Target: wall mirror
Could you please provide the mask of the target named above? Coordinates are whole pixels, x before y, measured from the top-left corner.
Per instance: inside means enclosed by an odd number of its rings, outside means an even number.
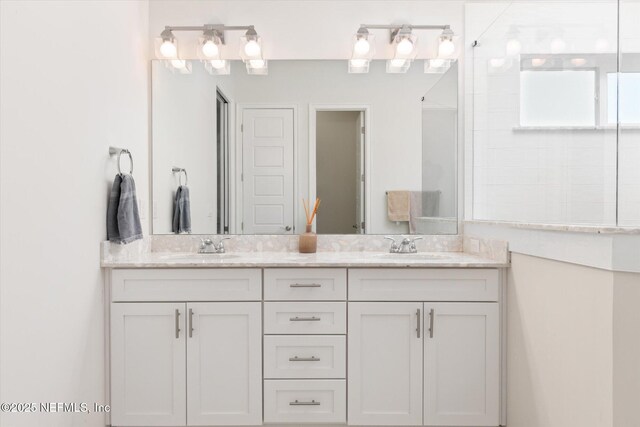
[[[368,74],[349,74],[344,60],[290,60],[270,61],[268,75],[248,75],[242,61],[231,61],[229,75],[212,74],[199,62],[193,60],[188,73],[183,73],[156,59],[152,64],[152,209],[154,234],[171,234],[177,231],[173,220],[177,188],[185,184],[189,190],[190,226],[192,234],[294,234],[305,230],[305,216],[302,199],[322,199],[315,226],[320,234],[457,234],[457,188],[458,69],[455,61],[447,71],[435,74],[425,73],[421,61],[416,61],[405,74],[386,74],[384,61],[373,61]]]

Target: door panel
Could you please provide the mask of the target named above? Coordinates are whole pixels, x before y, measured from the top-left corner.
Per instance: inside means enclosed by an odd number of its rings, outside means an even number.
[[[424,385],[424,425],[435,426],[497,426],[499,422],[499,312],[497,303],[425,303],[425,320],[424,363],[425,378]]]
[[[185,303],[117,303],[111,305],[111,423],[115,426],[182,426],[186,425],[186,381],[185,366],[186,360],[185,337]]]
[[[188,303],[187,308],[188,323],[187,328],[187,392],[188,396],[187,415],[188,424],[204,426],[223,425],[260,425],[262,420],[262,359],[261,355],[262,335],[261,302],[222,302],[220,303]]]
[[[423,360],[422,321],[421,317],[422,303],[348,303],[348,347],[349,351],[348,364],[348,421],[350,425],[422,425],[422,394]]]
[[[243,225],[242,230],[244,234],[292,234],[294,230],[293,177],[294,154],[293,149],[294,133],[293,109],[243,109],[243,130],[242,136],[243,152]]]

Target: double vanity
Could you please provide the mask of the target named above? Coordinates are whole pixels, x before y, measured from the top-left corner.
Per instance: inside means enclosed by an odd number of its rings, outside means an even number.
[[[421,252],[414,254],[385,253],[380,251],[299,253],[238,251],[216,254],[148,249],[135,254],[110,254],[105,243],[102,264],[108,276],[111,426],[208,426],[301,424],[448,426],[496,426],[504,424],[503,385],[503,273],[508,264],[507,256],[489,258],[463,252]]]

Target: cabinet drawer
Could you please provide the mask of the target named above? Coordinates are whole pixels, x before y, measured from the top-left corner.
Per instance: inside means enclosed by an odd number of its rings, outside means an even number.
[[[290,269],[265,269],[264,273],[265,291],[264,289],[265,300],[346,300],[346,286],[347,274],[346,269],[316,268],[292,268]]]
[[[264,334],[346,334],[346,302],[265,302],[264,307]]]
[[[112,302],[141,301],[245,301],[250,300],[261,301],[261,269],[116,269],[111,271]]]
[[[264,336],[264,377],[269,379],[304,378],[346,378],[346,341],[345,336],[289,336]]]
[[[349,300],[354,301],[498,301],[499,289],[499,273],[497,269],[349,269]]]
[[[302,424],[317,423],[346,423],[346,391],[345,380],[264,380],[264,423],[298,423]]]

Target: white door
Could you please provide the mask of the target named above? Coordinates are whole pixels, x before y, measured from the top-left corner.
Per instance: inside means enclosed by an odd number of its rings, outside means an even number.
[[[216,302],[214,303],[188,303],[187,308],[187,393],[188,397],[187,418],[189,426],[238,425],[262,425],[262,327],[261,302]]]
[[[185,303],[117,303],[111,305],[111,422],[112,426],[186,426],[186,386]]]
[[[499,426],[499,311],[497,303],[425,303],[424,374],[424,424],[430,426]]]
[[[348,303],[348,424],[353,425],[422,425],[423,335],[422,303]]]
[[[292,109],[251,109],[243,109],[242,120],[243,167],[243,218],[241,227],[243,234],[292,234],[294,223],[294,189],[293,176],[294,154],[293,150],[294,122]]]

